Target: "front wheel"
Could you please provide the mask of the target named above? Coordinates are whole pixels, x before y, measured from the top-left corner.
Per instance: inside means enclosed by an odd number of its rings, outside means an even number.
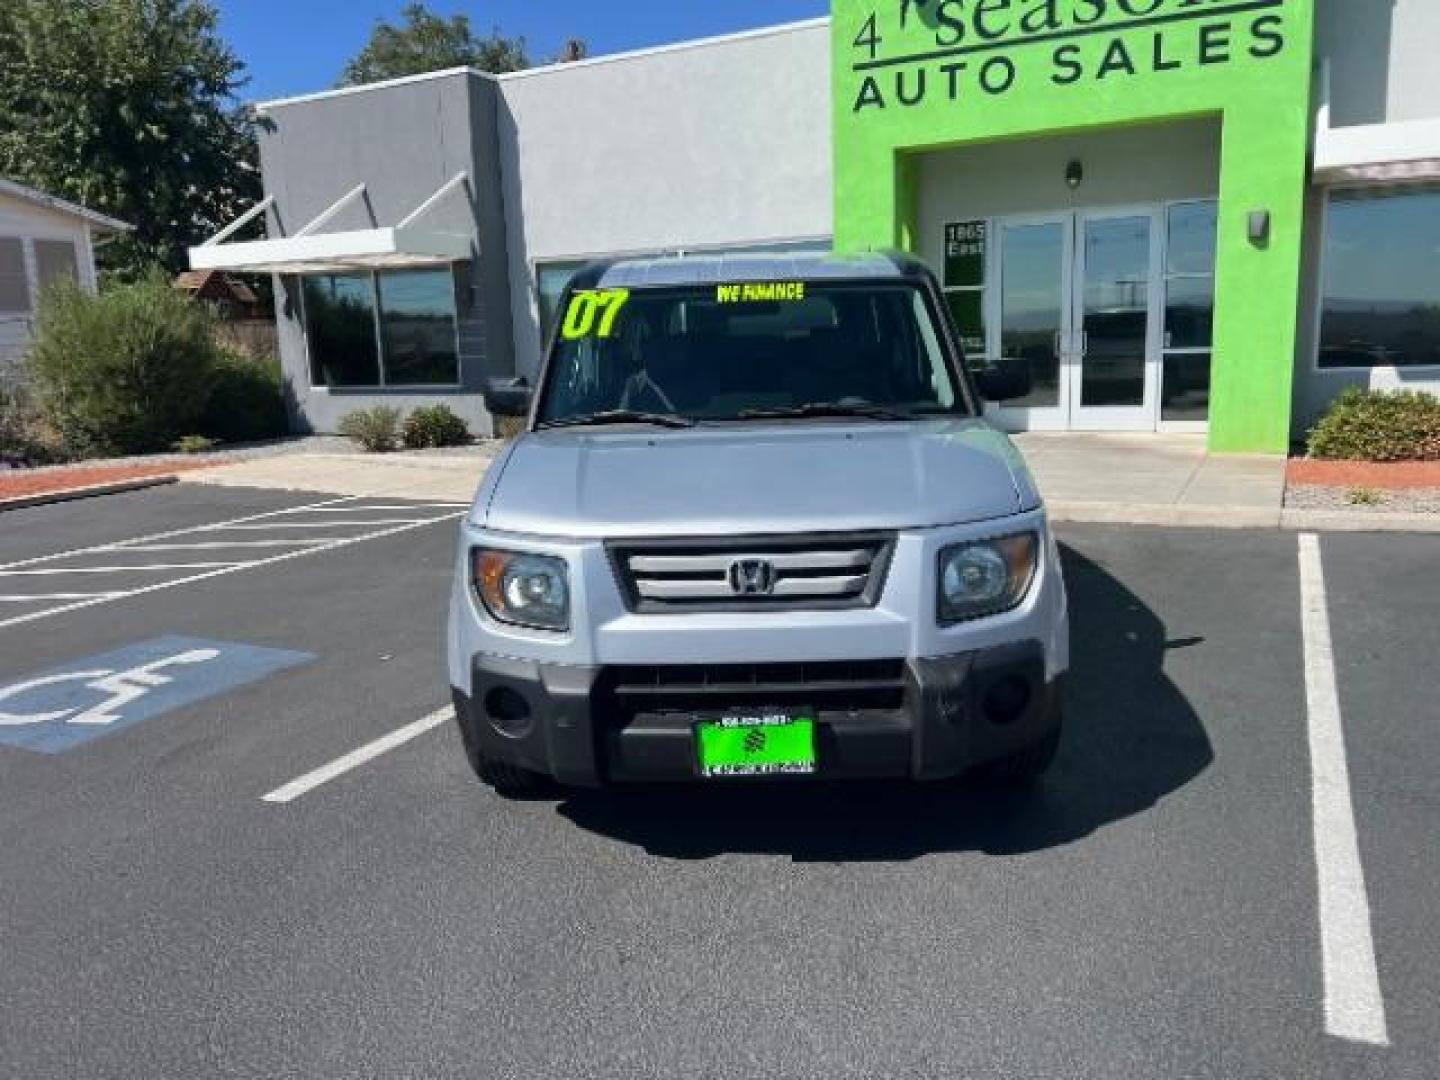
[[[1061,730],[1058,724],[1055,729],[1040,741],[1014,754],[982,766],[978,775],[984,780],[997,786],[1019,788],[1035,784],[1051,766],[1056,756],[1060,745]]]
[[[489,756],[484,752],[463,718],[457,713],[457,719],[466,758],[477,778],[503,797],[516,799],[540,796],[546,793],[551,785],[547,778],[529,770]]]

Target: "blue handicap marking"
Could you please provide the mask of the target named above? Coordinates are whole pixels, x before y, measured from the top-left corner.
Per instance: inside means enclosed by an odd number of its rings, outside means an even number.
[[[57,755],[85,743],[315,660],[312,654],[169,635],[8,681],[0,681],[0,745]]]

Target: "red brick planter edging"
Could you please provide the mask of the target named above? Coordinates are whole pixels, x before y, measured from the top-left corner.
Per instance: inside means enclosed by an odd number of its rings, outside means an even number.
[[[1290,486],[1318,486],[1344,488],[1368,488],[1381,490],[1440,489],[1440,462],[1412,462],[1378,463],[1351,461],[1328,461],[1309,459],[1294,459],[1288,464],[1287,479]]]
[[[210,467],[223,462],[209,460],[192,462],[171,462],[163,464],[120,466],[83,466],[72,468],[33,470],[8,470],[0,473],[0,500],[53,493],[166,475]]]

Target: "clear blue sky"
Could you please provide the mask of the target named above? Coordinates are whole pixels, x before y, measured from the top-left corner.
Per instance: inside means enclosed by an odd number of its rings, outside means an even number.
[[[593,56],[811,18],[828,13],[828,0],[485,0],[431,0],[430,8],[440,14],[465,13],[481,33],[497,25],[507,36],[522,35],[535,61],[554,56],[568,37],[587,40]],[[362,47],[378,18],[395,19],[405,0],[216,0],[222,16],[222,33],[248,67],[251,79],[242,96],[250,102],[316,91],[333,87],[345,62]]]

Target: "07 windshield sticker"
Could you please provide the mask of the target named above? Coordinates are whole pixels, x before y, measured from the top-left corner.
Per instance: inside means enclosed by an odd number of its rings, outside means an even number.
[[[716,302],[723,304],[730,303],[796,302],[805,300],[806,288],[805,282],[761,282],[757,283],[726,284],[717,286]]]
[[[561,329],[562,337],[569,342],[591,338],[608,339],[614,336],[618,318],[630,298],[630,292],[626,289],[607,289],[603,290],[580,290],[572,294]]]

